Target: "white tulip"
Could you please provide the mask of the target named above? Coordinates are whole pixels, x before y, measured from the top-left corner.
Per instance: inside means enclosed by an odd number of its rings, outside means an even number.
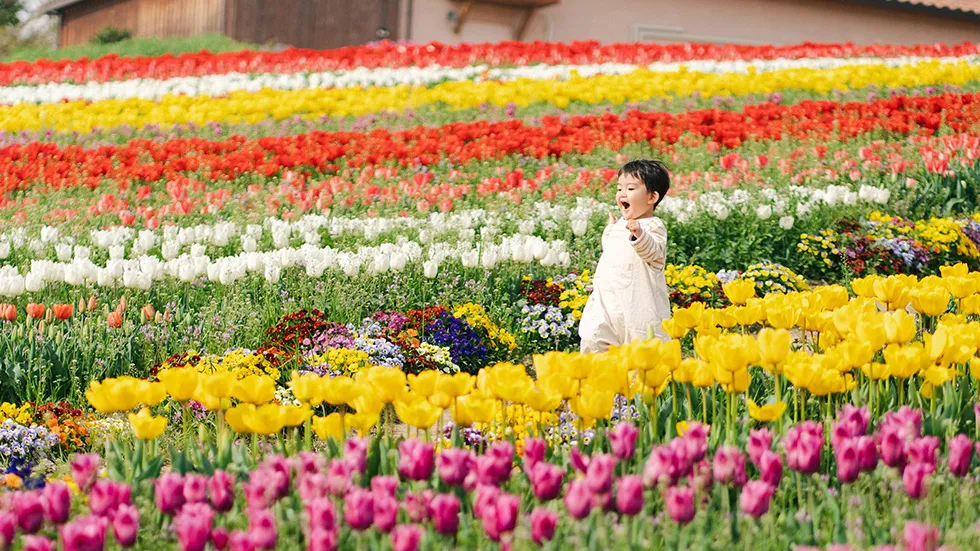
[[[789,230],[793,228],[795,221],[794,216],[784,216],[779,219],[779,226],[785,230]]]
[[[439,263],[433,260],[431,261],[427,261],[423,263],[423,272],[425,277],[431,279],[436,277],[438,273]]]
[[[772,207],[769,205],[761,205],[756,208],[755,212],[758,218],[762,220],[768,220],[772,215]]]

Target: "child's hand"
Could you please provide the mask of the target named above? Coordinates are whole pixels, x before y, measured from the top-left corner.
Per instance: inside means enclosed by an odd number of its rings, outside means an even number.
[[[641,237],[642,233],[642,229],[639,222],[635,220],[629,220],[626,225],[627,229],[631,232],[634,237],[637,238]]]
[[[608,216],[607,226],[615,223],[617,219],[616,218],[612,213],[613,212],[607,212]]]

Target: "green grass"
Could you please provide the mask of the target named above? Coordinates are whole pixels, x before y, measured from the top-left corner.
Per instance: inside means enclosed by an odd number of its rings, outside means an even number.
[[[42,47],[32,47],[17,49],[11,52],[3,61],[34,61],[40,59],[58,60],[62,59],[95,58],[114,52],[122,56],[157,56],[167,53],[175,54],[208,50],[212,52],[226,52],[260,48],[256,45],[240,42],[219,34],[206,34],[188,38],[175,37],[163,38],[137,38],[110,44],[86,44],[68,47],[59,50]]]

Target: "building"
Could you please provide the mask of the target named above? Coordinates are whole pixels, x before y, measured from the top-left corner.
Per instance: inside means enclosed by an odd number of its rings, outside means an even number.
[[[980,0],[474,0],[53,0],[46,9],[59,17],[59,45],[64,46],[87,42],[94,34],[108,26],[130,30],[136,36],[187,36],[211,32],[223,33],[240,41],[264,44],[274,43],[320,49],[360,44],[383,38],[421,42],[436,41],[446,43],[518,40],[629,42],[701,42],[755,44],[790,44],[804,41],[907,44],[980,42]]]

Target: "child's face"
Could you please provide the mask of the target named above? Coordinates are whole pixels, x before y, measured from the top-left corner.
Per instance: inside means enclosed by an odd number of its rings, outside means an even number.
[[[616,201],[621,210],[623,218],[630,220],[646,217],[651,214],[660,194],[656,192],[648,192],[643,182],[633,175],[624,174],[619,177],[617,185]]]

